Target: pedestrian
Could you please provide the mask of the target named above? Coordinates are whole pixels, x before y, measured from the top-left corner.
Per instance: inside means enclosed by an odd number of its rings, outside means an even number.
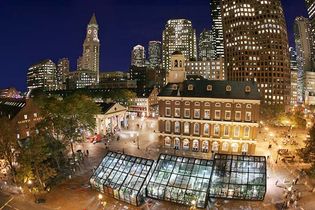
[[[117,139],[118,142],[120,140],[120,136],[118,134]]]
[[[86,155],[88,158],[89,154],[89,150],[86,150]]]
[[[296,185],[299,179],[300,178],[296,178],[294,185],[295,184]]]
[[[124,147],[122,152],[123,152],[124,155]]]

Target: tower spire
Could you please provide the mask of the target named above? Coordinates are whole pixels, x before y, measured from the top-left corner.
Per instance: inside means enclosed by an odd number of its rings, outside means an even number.
[[[94,12],[90,20],[89,25],[95,24],[93,25],[98,25],[96,19],[95,13]]]

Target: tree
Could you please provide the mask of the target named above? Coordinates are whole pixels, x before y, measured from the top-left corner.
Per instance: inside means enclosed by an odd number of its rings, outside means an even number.
[[[309,163],[313,163],[311,164],[315,165],[315,162],[313,161],[315,157],[315,124],[309,131],[309,136],[305,141],[305,147],[303,148],[298,150],[298,153],[301,158],[306,162]]]
[[[46,190],[47,182],[54,178],[57,174],[55,168],[51,165],[50,156],[51,156],[48,150],[48,143],[47,139],[43,136],[39,134],[35,134],[31,139],[27,140],[26,145],[21,151],[18,157],[19,166],[18,171],[18,180],[23,183],[25,183],[29,180],[33,180],[33,188],[39,189],[35,191],[41,191]]]
[[[12,125],[9,119],[7,118],[0,118],[0,157],[4,159],[8,166],[12,176],[12,180],[15,184],[16,180],[16,157],[19,150],[20,149],[17,141],[14,134]]]

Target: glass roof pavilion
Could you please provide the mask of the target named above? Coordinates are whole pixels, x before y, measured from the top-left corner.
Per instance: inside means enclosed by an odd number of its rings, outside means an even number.
[[[141,205],[144,201],[145,193],[145,186],[154,162],[153,160],[146,159],[112,152],[108,152],[100,164],[91,177],[90,182],[93,188],[99,191],[110,195],[119,200],[121,200],[131,204],[137,206]]]
[[[213,169],[211,177],[211,181],[209,189],[209,197],[218,198],[230,199],[253,200],[263,200],[265,196],[266,190],[266,158],[263,156],[244,156],[236,155],[216,154],[214,158],[214,162]]]
[[[212,166],[213,162],[210,160],[206,160],[186,157],[182,157],[163,154],[161,154],[157,163],[157,165],[154,171],[147,187],[147,193],[148,197],[164,200],[187,205],[191,205],[191,203],[194,199],[196,202],[196,206],[201,208],[205,208],[207,200],[207,194],[211,176]]]

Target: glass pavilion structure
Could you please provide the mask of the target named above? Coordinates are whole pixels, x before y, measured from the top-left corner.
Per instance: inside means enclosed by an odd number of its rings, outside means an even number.
[[[90,179],[91,187],[99,191],[110,195],[117,199],[131,204],[137,206],[141,205],[144,201],[146,184],[148,180],[152,166],[153,167],[154,162],[155,161],[151,160],[113,152],[108,152],[101,162],[100,164],[93,174]]]
[[[157,163],[157,165],[147,186],[147,196],[153,198],[157,199],[164,200],[187,205],[191,205],[192,200],[196,200],[196,206],[201,208],[205,208],[207,201],[208,196],[207,195],[210,182],[213,161],[209,160],[200,159],[185,157],[173,156],[171,155],[161,154]]]
[[[209,190],[209,197],[218,198],[229,199],[252,200],[263,200],[265,196],[266,190],[266,158],[263,156],[244,156],[236,155],[216,154],[214,158],[214,162]]]

